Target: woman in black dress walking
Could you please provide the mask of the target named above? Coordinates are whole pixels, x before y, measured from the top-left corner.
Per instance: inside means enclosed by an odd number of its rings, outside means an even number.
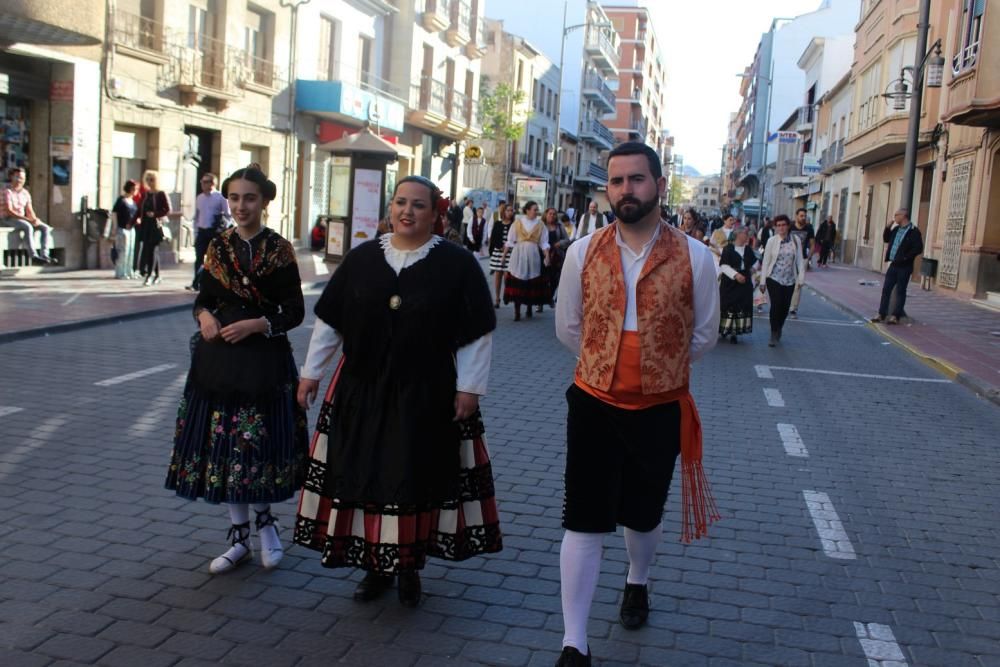
[[[746,227],[738,227],[734,233],[733,242],[723,247],[720,262],[720,303],[721,317],[719,327],[719,336],[728,337],[731,343],[737,343],[737,336],[751,333],[753,321],[753,293],[752,270],[757,261],[756,256],[749,244],[749,235]]]
[[[263,567],[274,568],[284,554],[270,505],[291,498],[305,480],[308,445],[307,417],[296,401],[297,370],[286,333],[303,322],[304,304],[294,248],[283,237],[262,225],[262,213],[277,191],[256,164],[235,172],[222,184],[222,193],[227,197],[236,226],[215,237],[209,245],[193,313],[201,329],[191,340],[192,362],[177,419],[166,485],[181,497],[228,504],[232,525],[229,532],[230,548],[210,563],[209,570],[214,574],[228,571],[251,559],[249,508],[254,507]]]
[[[316,396],[320,379],[342,349],[343,355],[321,409],[295,530],[294,542],[322,553],[321,562],[326,567],[354,567],[367,571],[354,595],[363,602],[380,596],[399,578],[399,601],[408,607],[418,605],[422,594],[419,573],[429,556],[456,561],[502,549],[491,467],[478,400],[486,391],[496,319],[482,268],[468,251],[432,233],[435,205],[440,194],[433,182],[415,175],[399,180],[391,202],[392,233],[352,249],[331,279],[315,307],[317,318],[298,394],[300,405],[308,406]]]

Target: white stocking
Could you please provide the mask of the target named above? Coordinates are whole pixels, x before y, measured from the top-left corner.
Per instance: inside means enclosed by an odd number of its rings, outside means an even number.
[[[646,585],[648,578],[649,570],[655,556],[656,550],[662,535],[662,522],[649,532],[640,532],[628,528],[624,529],[625,542],[630,564],[626,583]]]
[[[597,587],[601,564],[604,534],[598,533],[582,533],[566,530],[560,550],[561,595],[564,625],[563,646],[572,646],[585,655],[589,653],[587,637],[587,625],[592,601]]]
[[[272,523],[261,527],[258,522],[258,537],[260,541],[261,551],[261,561],[263,566],[269,569],[276,566],[283,557],[283,548],[276,527],[273,523],[273,518]],[[270,505],[266,503],[262,504],[254,504],[253,508],[257,516],[257,521],[260,521],[264,513],[270,514]]]
[[[249,506],[246,504],[228,504],[232,524],[239,525],[249,522]]]

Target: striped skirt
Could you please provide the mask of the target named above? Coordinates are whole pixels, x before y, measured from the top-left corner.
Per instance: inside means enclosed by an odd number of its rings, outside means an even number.
[[[508,270],[509,262],[509,252],[506,259],[504,257],[504,248],[502,247],[495,250],[490,254],[489,268],[491,272],[505,272]]]
[[[327,466],[327,434],[317,431],[313,438],[308,471],[300,499],[293,539],[295,543],[320,552],[322,565],[326,567],[354,567],[383,574],[422,570],[428,557],[459,561],[478,555],[501,551],[502,543],[492,472],[481,416],[477,414],[464,425],[460,445],[459,494],[435,506],[407,506],[369,504],[362,499],[338,499],[325,496],[324,489]],[[324,400],[328,404],[332,401],[336,375]]]

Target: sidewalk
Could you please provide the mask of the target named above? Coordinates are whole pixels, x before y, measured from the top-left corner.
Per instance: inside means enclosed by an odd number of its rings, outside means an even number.
[[[1000,313],[972,304],[969,299],[951,295],[947,290],[935,287],[932,291],[923,291],[917,279],[908,285],[906,308],[909,319],[899,325],[869,324],[882,335],[905,348],[942,372],[996,403],[1000,404]],[[807,286],[860,319],[867,320],[876,314],[881,293],[883,276],[875,272],[844,265],[833,265],[827,269],[809,271],[806,282]]]
[[[101,322],[129,319],[146,315],[190,308],[195,294],[183,288],[191,283],[193,267],[190,262],[161,267],[161,284],[144,287],[142,280],[115,280],[112,270],[79,270],[57,271],[0,278],[0,343],[27,337],[75,329]],[[321,261],[321,256],[307,251],[298,251],[300,273],[304,287],[327,279],[329,270]]]

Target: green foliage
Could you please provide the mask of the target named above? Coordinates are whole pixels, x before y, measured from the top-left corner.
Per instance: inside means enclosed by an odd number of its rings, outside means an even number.
[[[670,206],[676,206],[682,203],[683,196],[683,181],[680,174],[674,173],[670,179],[669,194],[669,199],[668,199]]]
[[[514,141],[520,139],[524,134],[527,120],[531,116],[527,113],[522,121],[514,122],[514,108],[525,101],[525,93],[506,83],[498,83],[491,92],[486,89],[487,82],[483,81],[479,102],[480,106],[480,117],[482,124],[484,139],[496,141]]]

